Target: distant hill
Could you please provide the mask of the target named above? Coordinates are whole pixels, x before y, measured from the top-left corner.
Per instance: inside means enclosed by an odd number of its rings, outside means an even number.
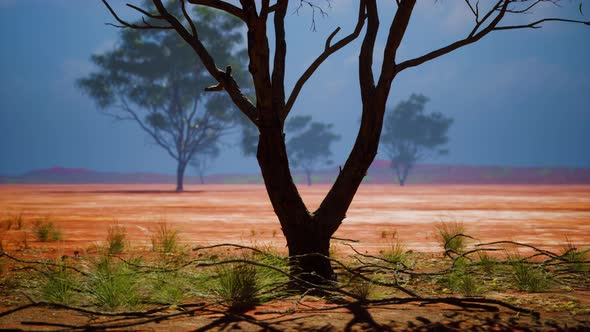
[[[431,165],[425,164],[416,166],[411,172],[407,182],[408,185],[415,184],[590,184],[590,168],[544,167],[514,167],[492,166],[438,165]],[[134,184],[175,183],[175,175],[155,173],[133,173],[99,172],[86,169],[56,167],[47,169],[32,171],[19,176],[7,177],[0,177],[0,183],[43,184],[77,184],[81,183],[126,184]],[[247,184],[262,183],[262,177],[258,174],[213,174],[205,177],[205,183],[216,183]],[[388,161],[382,160],[376,160],[371,167],[365,179],[365,183],[394,183],[394,177]],[[338,174],[338,167],[319,171],[315,173],[312,179],[314,183],[331,183]],[[294,181],[304,184],[305,180],[302,174],[294,172]],[[185,180],[187,184],[200,182],[197,176],[187,176]]]

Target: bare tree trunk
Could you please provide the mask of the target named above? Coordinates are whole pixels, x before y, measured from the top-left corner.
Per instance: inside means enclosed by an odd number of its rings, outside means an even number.
[[[392,170],[396,173],[394,174],[397,178],[398,182],[400,186],[404,186],[405,182],[405,178],[403,178],[400,168],[400,163],[392,161],[391,160],[391,164]]]
[[[333,233],[330,227],[325,227],[330,224],[316,217],[308,211],[298,192],[291,175],[281,126],[278,122],[272,127],[261,127],[260,132],[257,157],[267,191],[275,212],[279,219],[283,233],[286,238],[289,251],[291,272],[310,283],[323,283],[336,278],[329,260],[330,239]]]
[[[413,164],[409,163],[405,163],[402,167],[402,173],[400,179],[400,185],[403,186],[405,185],[407,178],[409,174],[410,169],[412,168]]]
[[[176,188],[176,192],[183,192],[184,190],[183,184],[184,180],[184,174],[186,166],[186,162],[182,161],[179,161],[177,167],[176,180],[177,183]]]

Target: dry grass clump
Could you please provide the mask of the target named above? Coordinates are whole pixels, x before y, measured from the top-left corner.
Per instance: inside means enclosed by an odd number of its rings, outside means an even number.
[[[463,251],[466,245],[465,240],[465,228],[463,223],[455,221],[453,222],[441,222],[436,226],[439,234],[439,239],[443,248],[450,251],[457,252],[457,253]]]

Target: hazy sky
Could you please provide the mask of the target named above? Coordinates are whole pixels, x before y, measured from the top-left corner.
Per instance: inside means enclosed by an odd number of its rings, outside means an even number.
[[[450,131],[449,156],[428,162],[480,165],[547,166],[590,167],[590,26],[554,23],[537,30],[496,32],[473,45],[401,74],[394,82],[390,99],[391,106],[413,93],[423,93],[432,99],[426,109],[441,112],[456,119]],[[150,171],[174,173],[175,163],[133,123],[115,121],[99,112],[92,101],[75,87],[74,81],[92,70],[89,55],[110,50],[118,39],[118,30],[103,23],[114,21],[99,0],[0,0],[0,134],[0,175],[13,175],[36,169],[58,166],[95,169],[102,171]],[[357,75],[357,61],[360,39],[326,62],[304,89],[294,108],[294,114],[311,114],[318,120],[334,123],[334,128],[342,137],[334,149],[336,164],[343,164],[356,135],[360,113],[360,98]],[[400,52],[400,59],[414,57],[458,39],[469,31],[472,21],[463,1],[420,0]],[[287,85],[288,89],[321,50],[325,39],[336,26],[342,26],[342,36],[354,26],[357,2],[353,0],[333,0],[329,17],[317,20],[317,32],[310,31],[311,13],[303,10],[298,16],[291,8],[287,26],[288,44]],[[216,162],[212,172],[254,172],[258,169],[254,157],[244,158],[235,145],[235,138],[227,138],[228,146]],[[581,18],[575,1],[564,0],[562,8],[545,5],[536,13],[542,15]],[[392,1],[378,1],[383,10],[382,26],[385,30],[393,12]],[[378,40],[375,63],[379,63],[385,35]],[[130,20],[139,18],[136,14],[122,9],[121,14]],[[123,1],[113,1],[120,10]],[[534,19],[536,15],[526,15],[522,19]]]

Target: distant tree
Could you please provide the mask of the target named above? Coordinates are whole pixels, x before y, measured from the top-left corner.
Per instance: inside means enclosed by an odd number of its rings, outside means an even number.
[[[285,123],[287,138],[287,150],[290,162],[295,169],[301,169],[305,174],[308,186],[312,184],[312,173],[319,165],[330,165],[334,162],[330,159],[331,153],[331,144],[340,139],[340,136],[332,132],[333,125],[319,122],[312,122],[312,116],[294,116]]]
[[[422,160],[435,155],[442,155],[447,154],[448,150],[442,147],[448,142],[447,132],[453,121],[439,112],[425,113],[425,105],[429,100],[426,96],[419,94],[412,94],[409,99],[401,102],[393,109],[389,110],[384,120],[384,129],[381,138],[381,145],[391,162],[391,166],[401,186],[405,184],[410,171],[418,160]]]
[[[209,169],[213,160],[219,156],[220,150],[218,145],[211,145],[210,147],[203,150],[195,154],[190,162],[190,164],[196,171],[199,178],[201,184],[205,184],[205,176]]]
[[[121,31],[119,42],[114,50],[98,55],[93,55],[91,59],[98,69],[77,82],[79,87],[90,96],[105,113],[119,120],[132,120],[177,162],[177,176],[176,191],[182,192],[186,165],[197,156],[211,156],[211,150],[218,150],[219,139],[235,124],[236,114],[232,100],[225,94],[205,93],[204,89],[215,82],[194,52],[176,33],[166,30],[155,30],[143,31],[128,29]],[[205,7],[195,7],[193,14],[199,21],[195,23],[200,32],[200,38],[222,64],[234,64],[236,68],[245,68],[246,53],[235,45],[242,44],[241,21],[231,16]],[[233,75],[239,78],[245,76],[236,69]]]

